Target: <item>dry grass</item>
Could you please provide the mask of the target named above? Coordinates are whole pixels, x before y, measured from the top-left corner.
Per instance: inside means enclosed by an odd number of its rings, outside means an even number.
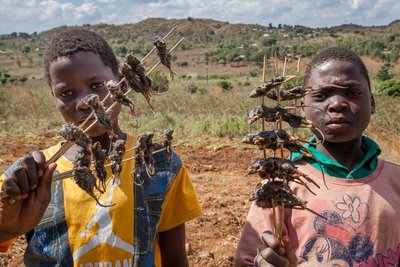
[[[139,130],[132,128],[133,120],[130,116],[127,109],[124,110],[120,120],[123,129],[129,132],[140,131],[161,131],[167,128],[174,128],[176,135],[185,136],[194,141],[199,136],[209,135],[214,136],[240,136],[257,129],[248,127],[245,121],[246,114],[255,106],[260,104],[259,99],[252,99],[248,97],[249,90],[260,81],[260,77],[252,78],[247,74],[242,74],[249,68],[245,67],[230,77],[229,82],[233,85],[233,89],[227,92],[216,86],[217,80],[200,80],[196,78],[177,78],[170,86],[169,92],[163,95],[152,97],[152,103],[156,110],[156,115],[153,114],[141,95],[133,93],[129,96],[135,103],[137,107],[138,119],[142,126]],[[61,117],[54,107],[53,101],[47,85],[43,80],[30,80],[24,85],[7,85],[0,88],[0,127],[2,135],[14,136],[16,139],[22,136],[34,136],[39,133],[57,131],[63,122]],[[398,99],[385,96],[376,96],[377,112],[373,116],[367,134],[376,139],[384,150],[383,156],[400,163],[399,147],[400,123]],[[207,89],[205,94],[189,94],[186,89],[191,84]],[[229,73],[230,67],[220,69],[219,75]],[[379,69],[379,62],[371,62],[372,69]],[[247,83],[251,85],[242,86]]]

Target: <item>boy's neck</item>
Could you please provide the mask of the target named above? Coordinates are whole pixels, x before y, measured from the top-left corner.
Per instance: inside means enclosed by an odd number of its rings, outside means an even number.
[[[348,142],[340,143],[334,143],[326,142],[322,144],[317,145],[317,150],[318,150],[345,167],[349,170],[351,170],[359,164],[363,159],[365,155],[362,149],[362,136],[356,139]]]

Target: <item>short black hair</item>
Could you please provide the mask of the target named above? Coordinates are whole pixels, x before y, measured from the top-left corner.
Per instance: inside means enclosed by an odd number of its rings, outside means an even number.
[[[59,33],[53,37],[46,50],[44,58],[44,63],[45,77],[48,84],[51,85],[51,79],[49,73],[49,67],[51,63],[61,57],[71,57],[75,53],[79,51],[90,51],[98,54],[105,65],[111,68],[114,74],[118,74],[118,61],[112,49],[102,36],[94,32],[88,30],[77,28],[73,28]]]
[[[309,78],[312,69],[328,61],[333,60],[339,60],[348,61],[354,64],[359,70],[361,74],[366,80],[371,91],[371,87],[370,80],[366,66],[358,55],[350,49],[342,47],[332,47],[323,50],[318,53],[311,61],[308,68],[307,68],[304,80],[304,84],[306,84]]]

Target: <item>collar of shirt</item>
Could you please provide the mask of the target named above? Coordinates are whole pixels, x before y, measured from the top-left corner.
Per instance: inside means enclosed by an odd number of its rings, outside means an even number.
[[[371,139],[365,136],[362,137],[362,149],[365,153],[364,159],[352,170],[348,170],[346,167],[335,161],[316,149],[315,144],[317,140],[315,135],[308,140],[309,143],[304,144],[304,147],[312,154],[314,158],[304,156],[298,152],[294,152],[290,158],[294,161],[295,160],[302,158],[315,168],[322,171],[327,174],[334,177],[349,179],[356,179],[365,177],[369,175],[376,169],[378,161],[378,156],[380,155],[381,151],[377,143]]]

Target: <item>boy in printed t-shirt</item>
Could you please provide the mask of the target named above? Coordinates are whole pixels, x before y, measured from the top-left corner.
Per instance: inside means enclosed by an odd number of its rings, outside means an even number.
[[[362,134],[369,124],[371,114],[375,113],[375,102],[371,92],[370,82],[367,70],[361,59],[351,50],[344,48],[329,48],[322,51],[312,59],[304,81],[304,86],[311,87],[312,91],[303,98],[303,114],[324,134],[325,142],[314,145],[321,137],[318,131],[306,146],[317,160],[296,154],[291,156],[299,170],[323,185],[321,163],[328,189],[323,186],[319,189],[309,185],[316,195],[311,194],[304,186],[293,184],[292,188],[295,194],[307,202],[307,207],[324,216],[327,220],[305,210],[285,209],[284,220],[284,235],[281,243],[273,236],[272,209],[262,209],[252,203],[236,252],[235,266],[395,266],[399,266],[400,250],[400,166],[378,158],[380,151],[379,146],[372,140]]]
[[[114,179],[110,178],[111,170],[107,169],[106,191],[99,198],[100,205],[70,179],[52,182],[52,172],[62,173],[72,169],[77,150],[77,145],[72,146],[57,162],[45,168],[45,162],[59,149],[60,143],[42,151],[36,151],[15,162],[0,178],[1,187],[11,198],[0,204],[0,239],[2,251],[6,250],[13,238],[25,233],[28,245],[23,259],[27,266],[134,266],[189,266],[185,250],[185,222],[201,215],[201,210],[186,169],[175,152],[170,162],[165,152],[155,154],[156,168],[156,175],[150,178],[144,178],[144,184],[135,184],[131,175],[134,165],[133,159],[122,163],[122,172]],[[118,79],[118,65],[117,60],[110,47],[100,35],[86,30],[72,29],[61,33],[54,37],[49,45],[44,58],[45,74],[57,108],[61,113],[65,121],[79,126],[92,111],[83,100],[88,94],[97,94],[101,100],[108,94],[105,82]],[[136,137],[123,133],[118,124],[118,117],[121,107],[118,103],[110,113],[113,131],[120,139],[126,140],[126,148],[125,159],[132,158]],[[100,142],[102,148],[108,148],[111,142],[107,131],[97,123],[88,133],[93,142]],[[111,106],[112,101],[105,101],[105,108]]]

